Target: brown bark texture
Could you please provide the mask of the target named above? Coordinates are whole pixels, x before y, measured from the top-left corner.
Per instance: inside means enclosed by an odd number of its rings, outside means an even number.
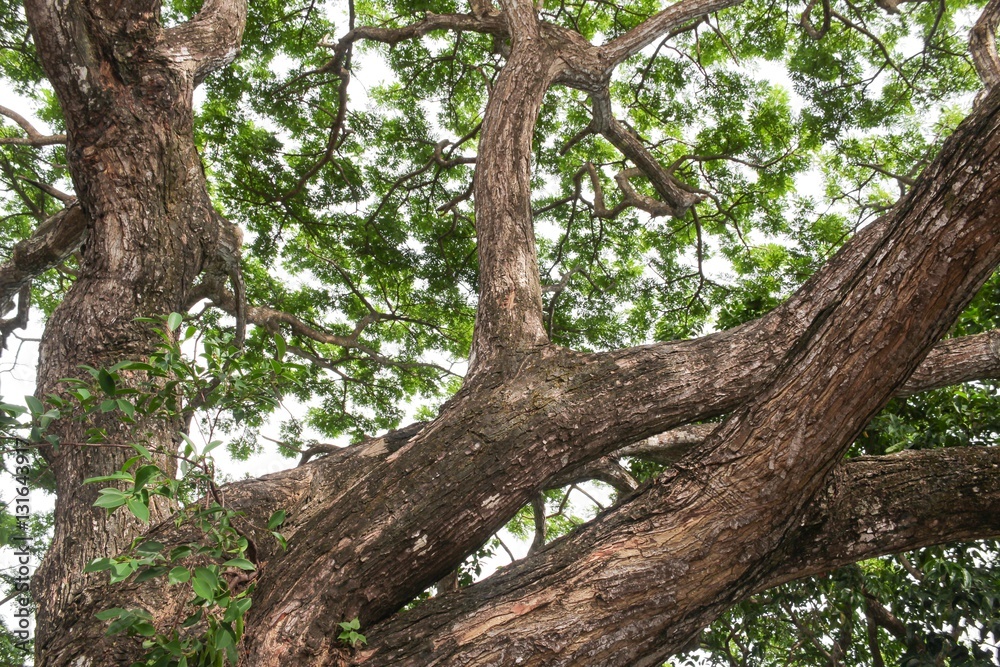
[[[679,185],[612,116],[605,92],[611,69],[646,45],[696,17],[739,3],[734,0],[682,0],[624,36],[599,47],[538,20],[532,2],[509,0],[495,8],[474,3],[473,14],[434,16],[405,33],[359,28],[347,37],[391,42],[443,28],[478,30],[509,39],[509,54],[486,107],[474,183],[481,288],[469,375],[435,420],[353,446],[286,472],[226,487],[227,501],[259,526],[278,508],[288,511],[286,552],[261,534],[258,577],[240,660],[249,667],[288,665],[656,665],[688,644],[695,634],[734,602],[769,586],[870,557],[931,544],[1000,535],[1000,457],[994,449],[961,449],[842,461],[846,449],[890,397],[1000,374],[997,334],[939,341],[1000,259],[1000,90],[984,96],[899,204],[859,233],[788,301],[757,321],[698,339],[586,355],[550,344],[546,337],[530,204],[532,136],[544,93],[556,82],[592,92],[594,126],[647,175],[667,209],[680,216],[699,196]],[[136,319],[183,310],[212,275],[226,275],[238,249],[239,234],[213,210],[193,136],[192,92],[205,76],[235,58],[247,13],[244,0],[209,0],[190,22],[164,30],[156,1],[29,0],[24,4],[39,54],[66,115],[68,160],[78,200],[19,248],[0,272],[0,294],[5,300],[83,243],[80,276],[45,328],[37,396],[60,392],[60,378],[152,354],[158,338]],[[90,426],[105,427],[113,444],[142,440],[168,451],[185,425],[180,420],[130,425],[110,420],[60,423],[61,448],[44,452],[59,486],[54,541],[32,584],[39,607],[36,665],[57,666],[128,665],[140,652],[137,639],[104,637],[105,624],[92,615],[111,606],[145,606],[162,619],[178,614],[185,600],[162,580],[108,586],[103,574],[82,575],[87,561],[120,553],[145,528],[139,522],[93,507],[97,489],[81,480],[116,470],[129,454],[119,448],[72,447]],[[477,585],[444,594],[408,612],[399,610],[428,586],[442,580],[541,490],[586,475],[627,484],[607,456],[646,455],[672,465],[656,482],[639,488],[587,526]],[[191,539],[156,506],[150,537],[170,545]],[[351,650],[337,639],[339,622],[358,617],[369,644]],[[278,321],[282,313],[250,307],[249,322]],[[721,425],[694,424],[726,415]]]

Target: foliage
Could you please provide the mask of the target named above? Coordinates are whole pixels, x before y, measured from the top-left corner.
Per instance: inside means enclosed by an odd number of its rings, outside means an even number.
[[[172,505],[174,525],[195,527],[202,540],[169,549],[156,540],[137,538],[124,553],[91,561],[83,572],[108,572],[111,585],[129,580],[135,584],[165,576],[170,585],[187,585],[192,589],[191,611],[183,620],[163,629],[156,627],[152,611],[141,608],[111,608],[96,614],[99,620],[110,621],[106,634],[125,633],[142,637],[147,653],[143,664],[158,667],[234,664],[254,586],[255,548],[241,527],[242,514],[224,506],[215,479],[215,465],[209,454],[223,443],[220,439],[209,442],[200,450],[186,433],[177,434],[184,444],[178,452],[164,452],[145,441],[127,443],[135,452],[116,472],[84,480],[84,484],[114,484],[100,489],[94,505],[112,513],[123,509],[145,524],[150,522],[150,506],[160,498]],[[2,426],[9,431],[28,430],[29,437],[8,436],[26,444],[45,442],[54,446],[112,446],[104,428],[87,429],[87,443],[63,443],[45,431],[60,418],[88,421],[93,414],[114,413],[121,422],[150,424],[150,420],[172,420],[198,409],[241,414],[241,419],[277,404],[280,397],[275,388],[293,380],[298,365],[282,361],[284,342],[276,338],[278,355],[262,366],[231,344],[231,335],[200,331],[192,325],[179,332],[184,317],[176,312],[160,320],[148,320],[163,341],[146,362],[123,361],[107,369],[82,367],[89,379],[65,378],[66,394],[45,397],[50,409],[34,396],[26,396],[27,408],[4,404]],[[271,516],[266,528],[283,548],[287,545],[278,530],[287,514],[281,509]],[[164,457],[179,459],[179,478],[163,468]],[[182,348],[194,343],[201,361],[191,360]],[[17,421],[22,414],[30,417],[30,423]]]
[[[358,632],[360,625],[359,619],[356,617],[349,621],[337,623],[341,630],[338,637],[342,642],[352,647],[356,647],[367,643],[366,637]]]

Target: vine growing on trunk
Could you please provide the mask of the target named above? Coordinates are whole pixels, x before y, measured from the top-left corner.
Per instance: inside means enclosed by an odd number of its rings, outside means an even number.
[[[184,431],[176,434],[182,446],[165,450],[141,439],[123,444],[112,444],[105,428],[86,429],[86,442],[64,442],[47,431],[59,418],[87,422],[95,413],[112,414],[125,424],[138,425],[181,418],[189,425],[198,411],[232,412],[252,403],[256,409],[280,402],[282,396],[273,389],[281,382],[294,382],[295,365],[284,360],[285,341],[275,337],[275,357],[263,365],[246,360],[230,334],[188,326],[181,330],[183,316],[175,312],[161,319],[143,318],[163,341],[147,361],[122,361],[108,368],[81,367],[85,377],[64,379],[64,392],[44,397],[25,396],[26,407],[2,404],[5,431],[27,430],[26,444],[36,446],[45,441],[57,451],[64,447],[116,447],[134,450],[118,470],[83,480],[83,484],[105,484],[94,504],[111,514],[122,511],[149,525],[151,504],[164,501],[170,508],[169,522],[176,528],[190,527],[194,532],[192,542],[170,548],[152,538],[138,537],[120,554],[92,560],[83,573],[108,572],[109,584],[138,584],[164,576],[171,586],[186,585],[191,589],[187,615],[157,623],[152,610],[142,607],[115,607],[98,611],[95,618],[108,622],[107,635],[123,634],[141,637],[146,654],[136,665],[171,667],[235,665],[258,569],[257,548],[246,530],[248,518],[227,506],[211,453],[224,442],[215,438],[200,448]],[[288,545],[279,530],[287,512],[277,509],[258,530],[269,533],[283,549]],[[157,463],[165,458],[179,461],[177,476]],[[352,646],[365,638],[353,632]],[[185,347],[199,352],[193,360]],[[22,414],[30,418],[25,424],[17,420]],[[152,525],[147,534],[155,534],[158,526]]]

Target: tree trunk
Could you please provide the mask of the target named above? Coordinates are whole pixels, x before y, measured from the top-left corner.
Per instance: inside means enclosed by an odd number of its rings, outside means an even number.
[[[160,30],[158,3],[133,3],[126,12],[118,12],[114,3],[49,3],[38,0],[26,3],[26,11],[41,59],[67,119],[67,161],[88,230],[77,280],[48,323],[40,349],[38,398],[66,392],[61,378],[85,376],[79,366],[108,367],[123,359],[144,360],[155,350],[160,338],[149,325],[134,321],[139,317],[154,317],[181,310],[196,277],[216,263],[220,243],[232,245],[232,233],[212,207],[193,137],[193,90],[205,70],[192,40],[189,59],[175,58],[171,51],[183,35]],[[41,664],[66,665],[90,652],[81,610],[106,594],[105,576],[80,574],[90,560],[122,552],[146,527],[126,512],[111,514],[93,506],[98,487],[81,483],[83,479],[116,471],[135,451],[117,446],[135,442],[165,453],[173,451],[185,423],[181,416],[126,425],[115,412],[85,421],[61,419],[52,427],[62,446],[42,450],[56,477],[57,497],[54,540],[32,583],[38,605],[37,650]],[[97,427],[107,431],[106,447],[84,447],[87,429]],[[150,520],[154,524],[167,517],[165,503],[153,503]],[[155,461],[170,474],[175,468],[174,458],[161,452]],[[229,41],[238,43],[243,21],[239,22]],[[219,33],[212,42],[225,42],[226,33]],[[210,60],[215,54],[206,50],[201,59]]]

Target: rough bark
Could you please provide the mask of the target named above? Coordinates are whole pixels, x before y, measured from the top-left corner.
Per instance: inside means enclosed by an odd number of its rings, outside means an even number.
[[[673,610],[717,580],[730,580],[730,569],[692,571],[649,529],[666,521],[661,484],[647,488],[581,531],[546,546],[533,558],[515,563],[482,583],[433,600],[370,629],[371,645],[356,658],[359,664],[369,665],[658,664],[718,614],[718,606],[705,602],[675,630],[680,614]],[[823,573],[850,562],[948,541],[988,537],[1000,533],[1000,453],[993,449],[963,448],[854,459],[840,465],[816,499],[806,508],[799,526],[774,551],[772,565],[755,585],[743,581],[733,601],[778,584],[808,575]],[[610,569],[644,565],[648,579],[605,575],[587,584],[567,581],[567,574],[600,569],[605,562]],[[596,609],[620,606],[623,596],[635,603],[616,612],[614,628],[592,628]],[[707,533],[693,536],[706,558],[719,547],[725,533]],[[632,644],[647,635],[651,639],[644,649],[633,649]],[[738,529],[739,517],[732,512],[723,519]],[[662,589],[663,578],[676,583]],[[657,600],[654,604],[641,603],[646,598]]]

